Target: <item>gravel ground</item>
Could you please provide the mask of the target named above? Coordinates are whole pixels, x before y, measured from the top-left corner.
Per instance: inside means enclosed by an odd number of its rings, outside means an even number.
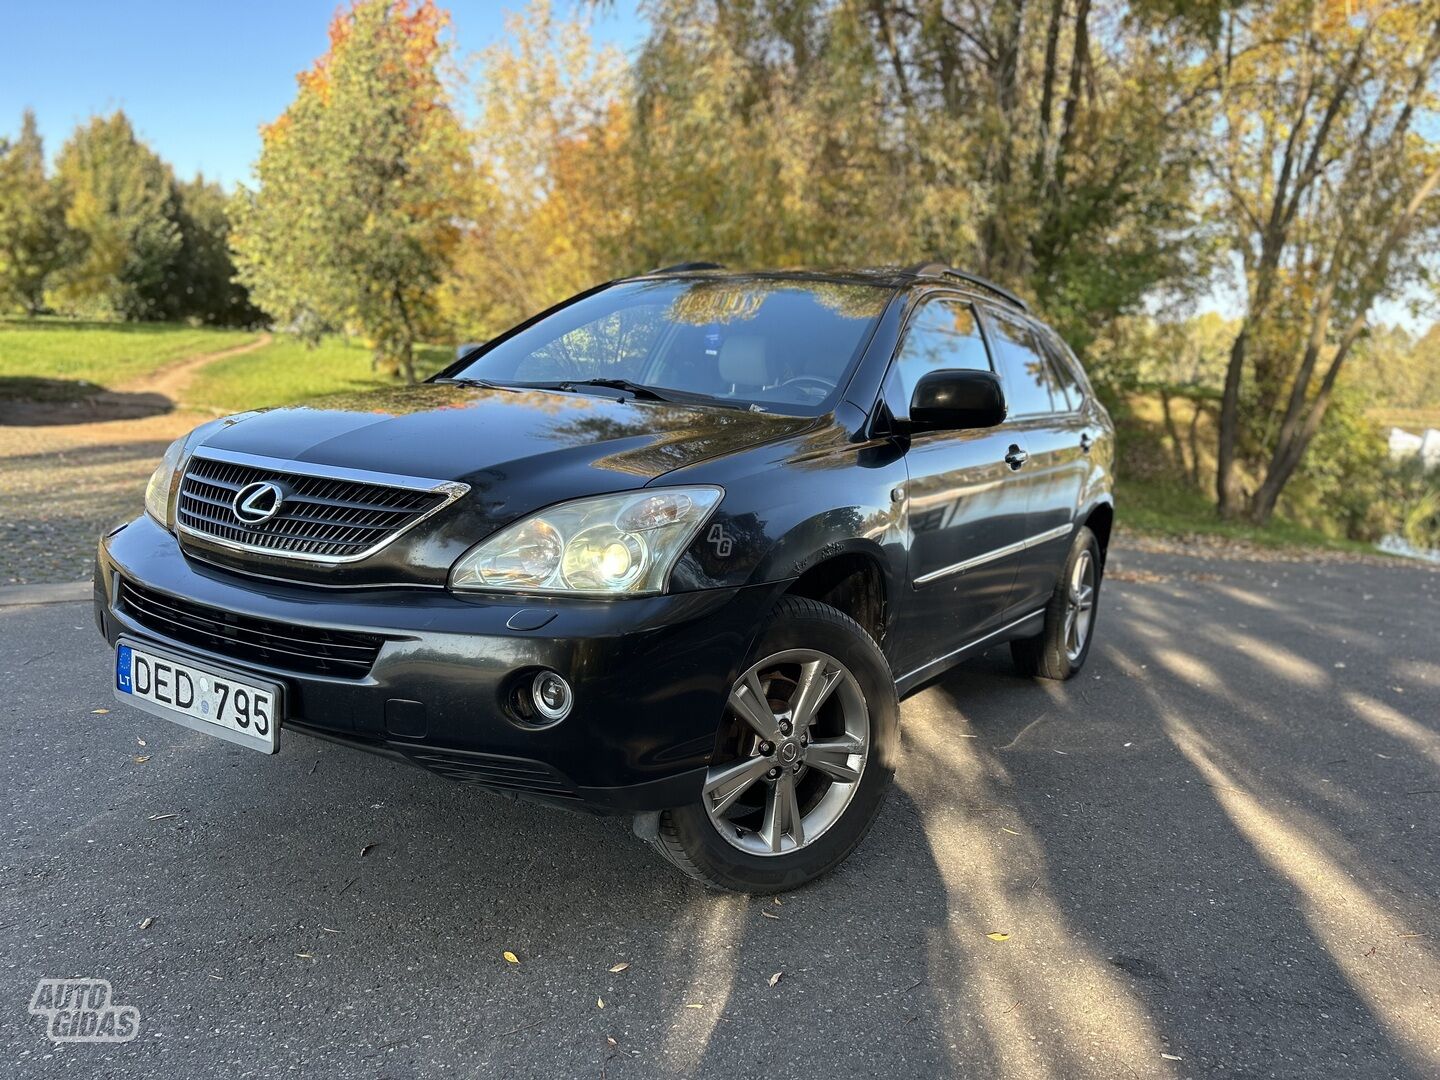
[[[0,585],[66,582],[89,577],[97,538],[112,526],[135,516],[141,508],[145,483],[169,443],[208,417],[177,411],[130,420],[48,426],[0,426],[0,467],[5,481],[0,486]]]
[[[1440,576],[1408,567],[1194,559],[1121,547],[1108,577],[1090,666],[1066,685],[1014,677],[1002,649],[966,665],[904,702],[898,781],[865,844],[836,874],[774,902],[699,892],[630,835],[626,823],[507,802],[380,759],[288,734],[274,759],[226,745],[115,704],[109,693],[109,656],[83,604],[0,608],[0,806],[5,832],[0,861],[0,1068],[6,1076],[257,1077],[1002,1077],[1030,1080],[1210,1077],[1423,1080],[1440,1072]],[[140,1036],[128,1045],[52,1045],[28,1007],[39,978],[106,977],[118,1002],[139,1008]]]

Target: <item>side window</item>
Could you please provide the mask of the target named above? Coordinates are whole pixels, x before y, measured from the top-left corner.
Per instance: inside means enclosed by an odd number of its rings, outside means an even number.
[[[996,311],[988,315],[987,324],[994,332],[996,359],[1007,400],[1009,417],[1017,417],[1048,413],[1069,408],[1052,367],[1031,328]]]
[[[923,301],[912,316],[894,362],[891,379],[898,382],[903,401],[908,404],[920,379],[931,371],[950,369],[991,370],[990,359],[973,309],[966,302],[947,298],[934,298]]]
[[[1042,343],[1046,348],[1051,360],[1058,386],[1070,410],[1078,410],[1084,402],[1085,392],[1076,373],[1078,362],[1058,336],[1052,331],[1042,335]],[[1058,398],[1056,407],[1061,407]]]

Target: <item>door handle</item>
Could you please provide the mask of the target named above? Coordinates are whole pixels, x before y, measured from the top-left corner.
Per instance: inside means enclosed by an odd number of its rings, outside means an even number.
[[[1017,445],[1011,445],[1004,459],[1012,470],[1018,470],[1027,462],[1029,457],[1028,453]]]
[[[1085,432],[1080,435],[1079,446],[1081,451],[1084,455],[1089,453],[1094,444],[1094,440],[1089,432]]]

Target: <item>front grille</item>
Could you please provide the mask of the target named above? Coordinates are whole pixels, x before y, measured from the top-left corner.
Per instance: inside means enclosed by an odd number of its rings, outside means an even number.
[[[318,475],[227,460],[198,456],[192,457],[180,488],[176,520],[184,530],[246,549],[313,561],[346,561],[366,557],[466,489],[462,486],[421,480],[422,488]],[[268,520],[253,525],[238,518],[233,505],[237,494],[250,485],[267,481],[277,484],[283,493],[280,511]]]
[[[485,753],[437,748],[405,751],[412,760],[423,767],[452,780],[505,791],[531,793],[557,799],[576,798],[576,793],[568,780],[550,765],[535,760]]]
[[[121,578],[118,595],[119,608],[145,628],[170,639],[184,642],[224,656],[301,673],[357,678],[367,676],[384,641],[379,635],[298,625],[237,614],[151,590]]]

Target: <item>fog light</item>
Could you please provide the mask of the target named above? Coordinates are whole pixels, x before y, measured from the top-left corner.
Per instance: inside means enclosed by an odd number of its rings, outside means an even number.
[[[531,688],[532,701],[536,711],[549,720],[558,721],[564,719],[570,711],[573,704],[573,693],[570,686],[563,677],[552,671],[543,671],[534,678]]]

